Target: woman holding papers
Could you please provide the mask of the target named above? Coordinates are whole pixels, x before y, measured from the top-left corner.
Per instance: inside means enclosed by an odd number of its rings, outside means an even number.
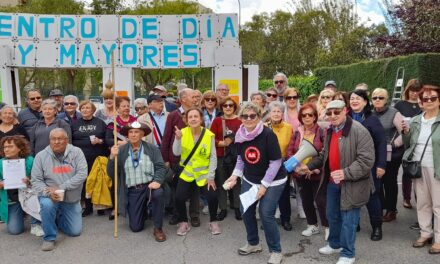
[[[18,196],[18,189],[9,189],[4,180],[6,176],[18,176],[17,173],[5,175],[3,173],[8,170],[8,162],[14,162],[19,159],[25,159],[25,177],[21,179],[25,187],[30,184],[29,179],[30,174],[33,162],[33,158],[30,154],[31,152],[29,144],[27,140],[20,136],[5,136],[0,141],[0,155],[5,158],[0,159],[0,220],[7,223],[7,232],[12,235],[17,235],[24,232],[24,212],[20,204]],[[31,233],[35,233],[37,230],[31,230]],[[36,224],[31,229],[35,229]],[[41,227],[37,227],[41,230]]]
[[[235,139],[238,154],[237,163],[232,175],[227,181],[224,186],[228,188],[235,186],[238,177],[242,177],[241,196],[241,208],[243,215],[243,221],[245,225],[247,233],[247,244],[237,250],[240,255],[246,255],[263,251],[259,242],[258,229],[256,218],[256,206],[259,200],[259,208],[260,216],[263,226],[267,244],[271,255],[268,263],[280,263],[282,260],[279,229],[275,219],[275,213],[281,193],[287,180],[287,174],[282,164],[282,156],[276,135],[261,122],[261,111],[259,107],[252,103],[245,103],[242,108],[239,115],[243,123],[237,131]]]

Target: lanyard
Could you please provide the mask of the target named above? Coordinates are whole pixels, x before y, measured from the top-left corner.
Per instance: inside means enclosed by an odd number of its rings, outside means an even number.
[[[143,147],[142,143],[140,147],[137,154],[135,159],[133,156],[133,153],[131,145],[130,148],[130,154],[133,165],[134,168],[136,169],[139,165],[140,160]]]

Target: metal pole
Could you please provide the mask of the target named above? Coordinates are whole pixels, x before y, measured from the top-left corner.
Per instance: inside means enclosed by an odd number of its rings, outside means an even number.
[[[239,9],[239,32],[241,29],[241,4],[240,0],[236,0],[238,1]]]
[[[114,191],[115,189],[114,198],[114,206],[114,238],[118,238],[118,155],[116,155],[114,159],[115,159],[115,165],[114,169],[115,173],[114,180]],[[114,53],[114,51],[112,51],[111,56],[112,77],[113,91],[113,104],[114,132],[114,144],[118,144],[117,141],[117,123],[116,116],[117,118],[116,111],[116,99],[115,78]]]

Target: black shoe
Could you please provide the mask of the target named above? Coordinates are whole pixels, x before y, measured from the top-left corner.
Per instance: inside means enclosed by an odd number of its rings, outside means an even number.
[[[177,225],[179,220],[178,219],[177,215],[172,215],[171,219],[169,221],[169,225]]]
[[[287,231],[291,231],[293,228],[290,222],[286,221],[285,223],[283,220],[281,224],[284,229],[285,230]]]
[[[235,213],[235,219],[238,220],[242,220],[242,216],[240,210],[241,209],[236,208],[234,209]]]
[[[361,229],[359,223],[356,229],[356,232],[360,232]]]
[[[113,221],[115,217],[115,215],[111,214],[109,216],[109,221]]]
[[[373,230],[371,234],[371,237],[370,237],[372,241],[380,241],[382,238],[382,228],[380,227],[373,227]]]
[[[105,215],[105,210],[97,210],[97,214],[98,216],[102,216]]]
[[[223,221],[224,219],[225,217],[226,219],[227,214],[227,210],[221,210],[220,213],[217,214],[217,221]]]
[[[82,213],[82,217],[85,217],[91,215],[93,213],[93,209],[89,208],[85,208]]]
[[[195,227],[199,227],[201,225],[199,217],[192,217],[190,221],[192,226]]]
[[[420,230],[420,227],[418,222],[415,223],[410,226],[410,229],[416,230]]]

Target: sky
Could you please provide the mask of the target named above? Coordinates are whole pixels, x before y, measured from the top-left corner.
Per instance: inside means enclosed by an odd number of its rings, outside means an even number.
[[[277,10],[281,10],[293,12],[294,8],[292,5],[292,0],[195,0],[201,4],[212,9],[217,13],[239,13],[239,7],[238,2],[241,2],[241,24],[250,21],[253,15],[265,12],[271,13]],[[357,0],[357,11],[360,18],[360,23],[365,23],[366,25],[377,24],[385,21],[380,7],[381,0]],[[317,5],[323,1],[320,0],[313,0],[313,3]]]

